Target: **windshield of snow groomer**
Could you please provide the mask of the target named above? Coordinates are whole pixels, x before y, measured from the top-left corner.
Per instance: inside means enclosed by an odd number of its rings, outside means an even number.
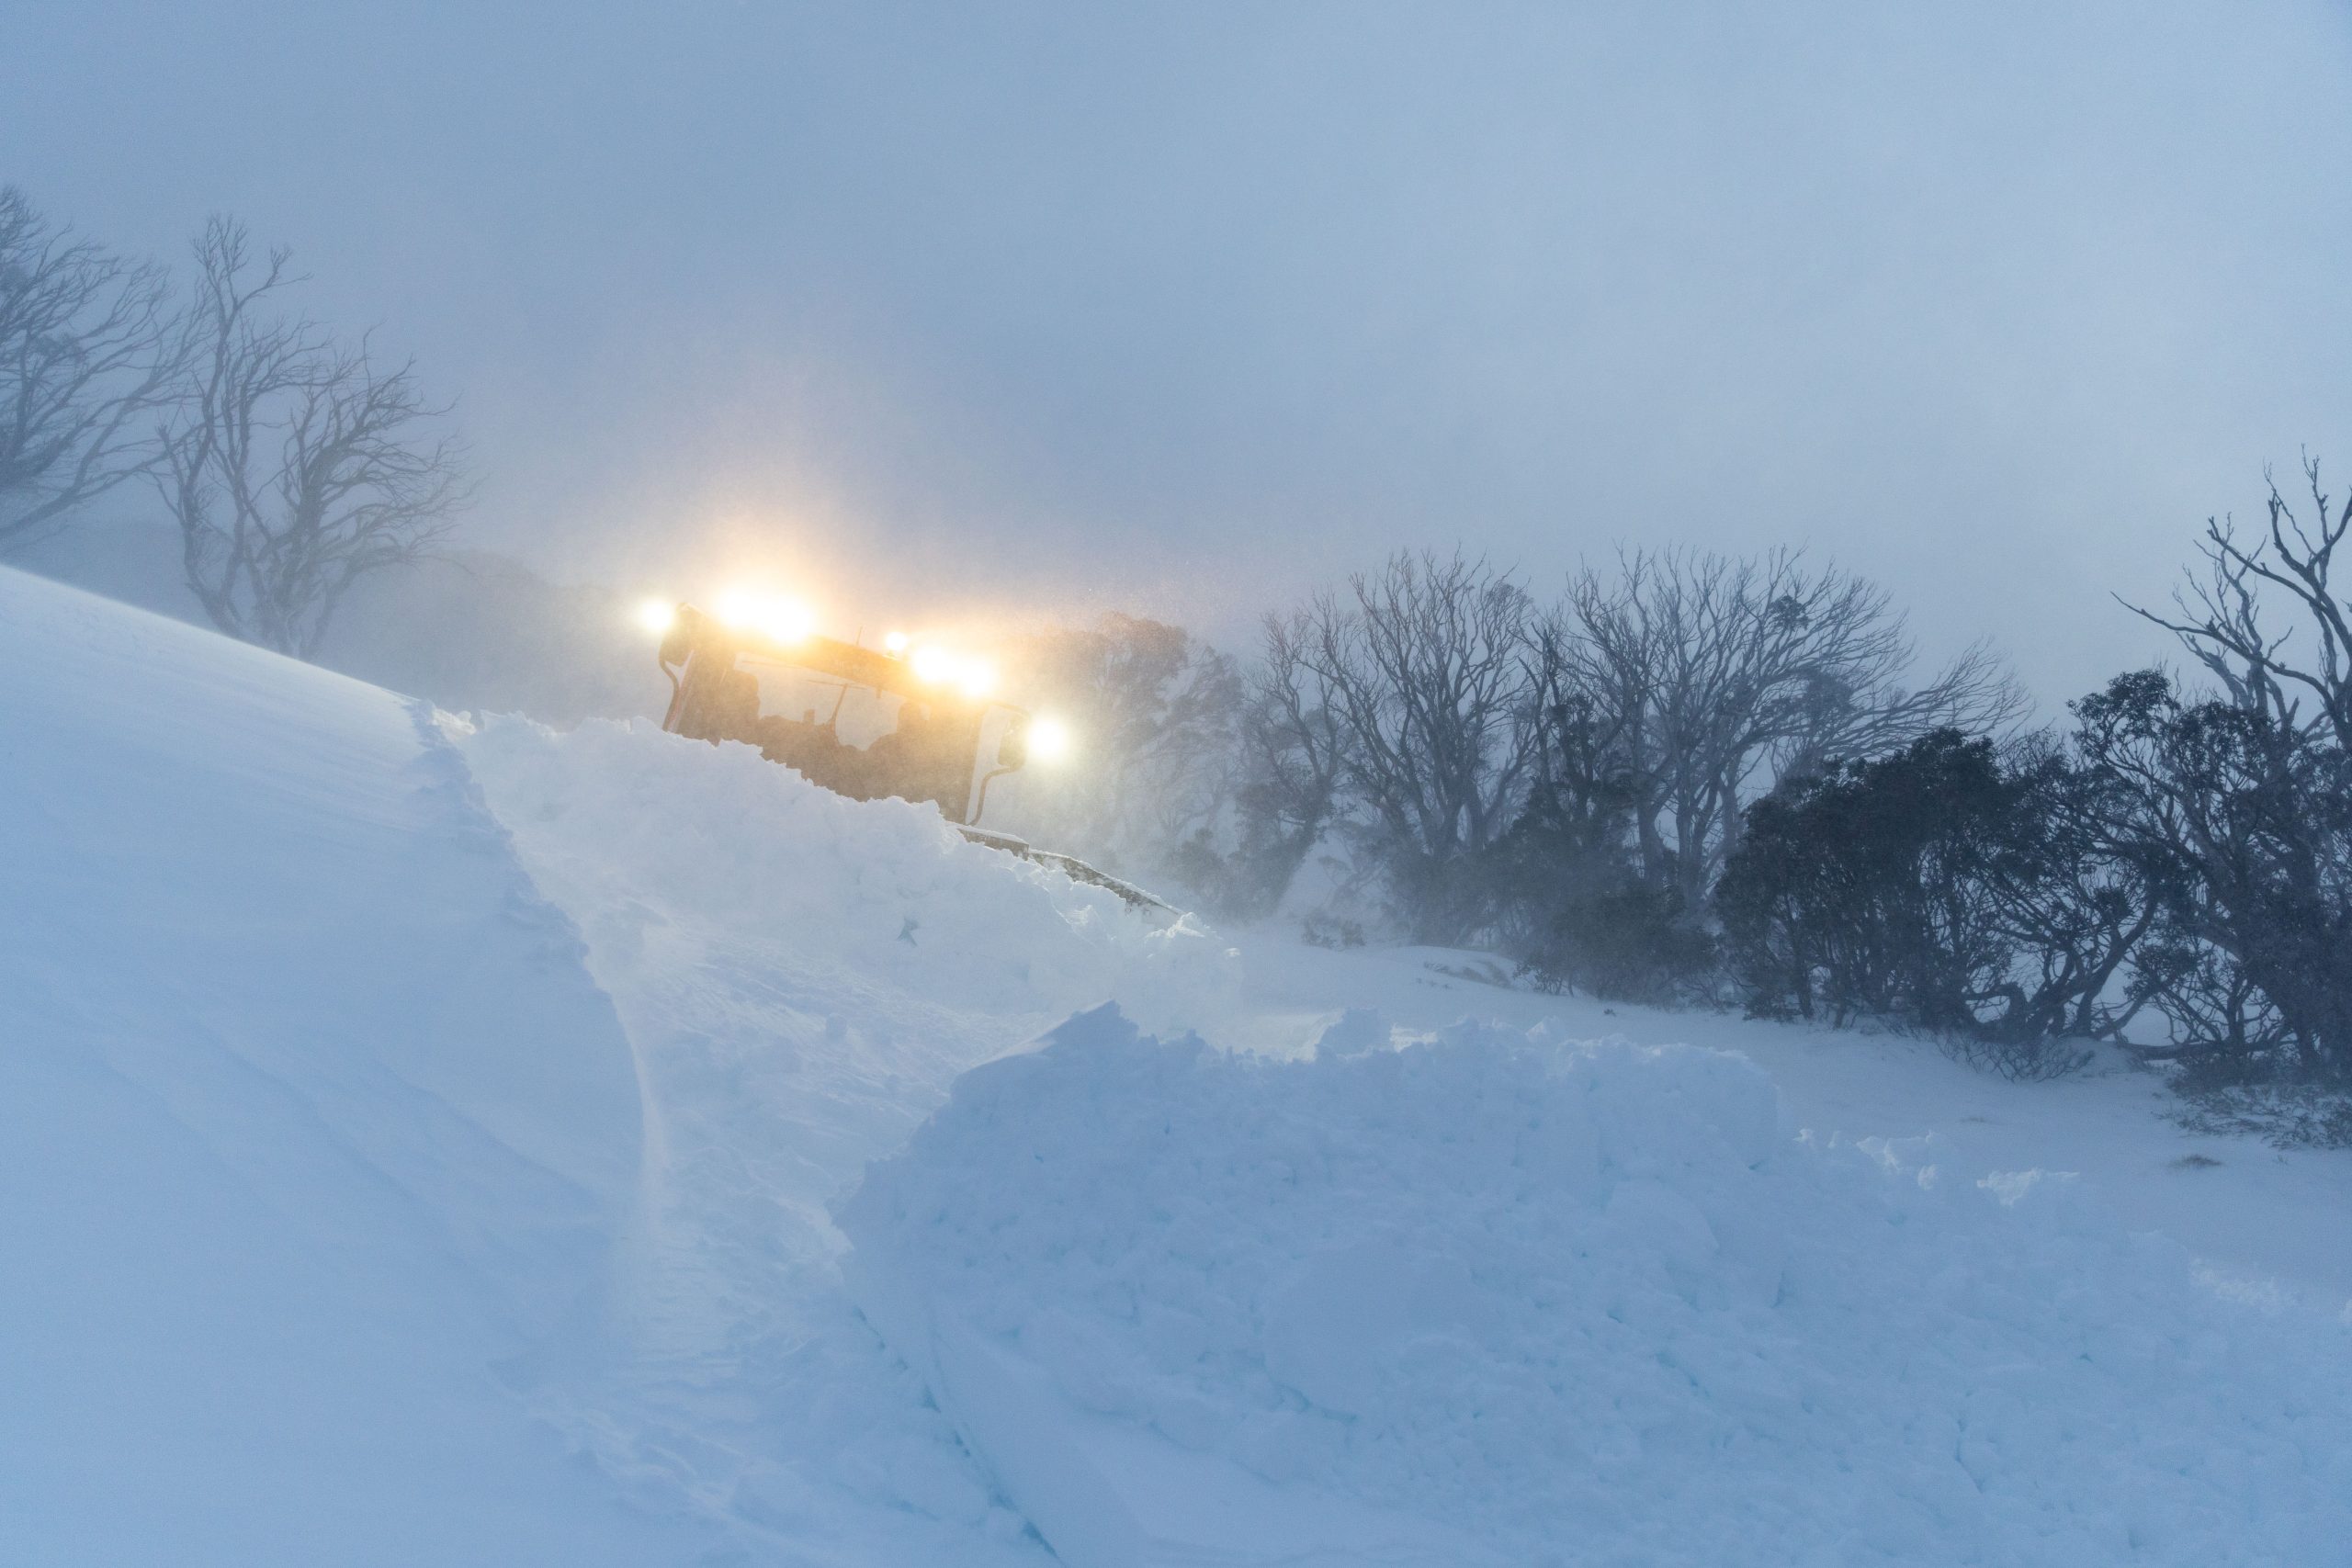
[[[739,667],[754,677],[758,684],[760,715],[823,725],[831,721],[841,743],[861,749],[898,728],[906,699],[899,694],[884,693],[828,674],[779,661],[745,656]]]

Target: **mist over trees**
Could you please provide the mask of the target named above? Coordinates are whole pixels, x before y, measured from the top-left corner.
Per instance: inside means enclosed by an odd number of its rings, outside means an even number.
[[[1849,575],[1783,554],[1755,561],[1692,554],[1634,552],[1574,575],[1547,604],[1513,575],[1466,555],[1407,554],[1267,622],[1236,731],[1245,739],[1229,830],[1236,844],[1283,843],[1288,852],[1272,863],[1250,854],[1259,904],[1273,904],[1317,848],[1333,850],[1406,934],[1431,943],[1544,940],[1555,882],[1532,869],[1558,856],[1590,866],[1566,882],[1630,881],[1695,911],[1737,839],[1745,808],[1780,776],[1957,722],[2006,726],[2021,705],[2012,684],[1981,649],[1907,686],[1915,650],[1882,592]]]
[[[1436,944],[1506,942],[1574,973],[1580,914],[1600,902],[1645,908],[1649,925],[1696,925],[1739,835],[1747,808],[1780,780],[1955,725],[2004,730],[2023,708],[2015,685],[1982,648],[1910,683],[1916,655],[1900,616],[1873,584],[1786,552],[1754,560],[1679,552],[1632,552],[1575,574],[1547,604],[1512,573],[1460,551],[1408,553],[1265,621],[1258,656],[1239,665],[1158,626],[1159,659],[1108,659],[1105,632],[1151,625],[1119,621],[1061,640],[1077,668],[1150,671],[1153,693],[1172,692],[1179,671],[1195,671],[1182,704],[1129,702],[1087,734],[1097,753],[1078,812],[1044,804],[1044,818],[1098,853],[1152,856],[1234,911],[1261,914],[1281,906],[1297,878],[1318,860],[1340,890],[1399,934]],[[1181,727],[1153,728],[1160,713],[1182,714]],[[1108,714],[1099,698],[1083,696],[1080,711]],[[1167,778],[1183,781],[1173,797],[1158,798]]]
[[[1363,869],[1377,879],[1408,934],[1424,942],[1457,942],[1491,919],[1491,895],[1484,867],[1522,801],[1539,717],[1527,697],[1522,654],[1533,610],[1522,588],[1482,561],[1424,554],[1395,556],[1383,572],[1351,577],[1344,592],[1321,595],[1268,629],[1269,638],[1296,651],[1286,666],[1297,689],[1281,694],[1283,711],[1312,705],[1335,725],[1347,840]]]
[[[0,186],[0,557],[58,531],[93,502],[145,472],[156,457],[153,420],[179,395],[180,346],[168,276],[161,268],[127,260],[51,222],[14,186]]]
[[[1029,818],[1105,858],[1128,863],[1184,863],[1231,807],[1241,681],[1234,661],[1176,626],[1114,613],[1087,626],[1046,631],[1018,640],[1005,650],[1008,679],[1031,705],[1058,714],[1085,738],[1086,763],[1065,772],[1032,769],[1022,784]]]
[[[1626,1000],[1739,1006],[1758,1016],[1914,1031],[2016,1077],[2067,1071],[2091,1043],[2162,1031],[2140,1050],[2208,1086],[2352,1081],[2352,611],[2332,577],[2352,515],[2307,459],[2293,494],[2271,483],[2258,525],[2210,520],[2171,605],[2133,610],[2178,641],[2186,669],[2127,671],[2038,728],[2001,660],[1983,644],[1928,668],[1883,587],[1804,552],[1627,547],[1546,583],[1461,548],[1404,552],[1266,616],[1254,648],[1220,651],[1179,627],[1126,615],[1031,635],[1001,651],[1011,684],[1084,737],[1079,766],[1026,773],[1012,804],[1021,830],[1134,875],[1167,881],[1225,919],[1304,919],[1317,941],[1385,939],[1503,953],[1530,984]],[[0,556],[37,547],[131,493],[159,501],[192,601],[220,630],[299,657],[317,657],[346,603],[404,603],[384,589],[421,563],[473,573],[442,549],[470,491],[468,453],[414,370],[300,313],[289,257],[217,217],[196,238],[187,283],[51,221],[16,187],[0,187]],[[504,624],[524,596],[547,602],[492,657],[565,665],[567,716],[628,707],[566,606],[613,621],[611,596],[492,573],[455,615]],[[441,660],[434,680],[468,694],[524,689]],[[416,629],[449,617],[401,610]]]
[[[379,365],[366,344],[339,344],[309,320],[282,313],[279,299],[293,281],[283,248],[256,258],[243,225],[218,217],[209,222],[194,245],[198,272],[193,302],[184,321],[187,385],[163,433],[157,487],[180,532],[187,581],[214,624],[227,633],[295,656],[309,658],[352,584],[373,572],[414,564],[447,536],[467,493],[464,450],[455,437],[431,429],[447,412],[427,401],[409,365]]]
[[[92,505],[134,479],[148,480],[178,531],[184,581],[219,630],[299,657],[313,656],[345,594],[369,575],[424,560],[447,535],[469,491],[463,444],[438,428],[448,411],[425,397],[409,363],[384,364],[366,339],[347,343],[281,306],[295,283],[284,249],[256,258],[243,225],[225,217],[209,220],[193,243],[194,278],[183,297],[164,267],[127,260],[51,222],[18,188],[0,186],[0,555],[20,551],[86,521]]]
[[[1048,693],[1084,715],[1094,762],[1029,804],[1033,829],[1137,874],[1174,879],[1214,913],[1250,919],[1289,910],[1323,941],[1377,936],[1503,952],[1532,984],[1618,999],[1736,1005],[1758,1016],[1913,1031],[2012,1077],[2050,1077],[2152,1020],[2165,1040],[2134,1047],[2212,1086],[2352,1079],[2352,615],[2331,583],[2334,553],[2352,527],[2352,502],[2332,501],[2310,463],[2300,504],[2272,488],[2260,530],[2208,525],[2199,567],[2168,613],[2142,612],[2177,635],[2208,685],[2157,670],[2129,672],[2071,705],[2066,722],[2030,728],[2022,692],[1986,646],[1923,669],[1897,606],[1868,580],[1788,550],[1751,558],[1634,548],[1575,571],[1552,594],[1466,551],[1405,553],[1268,618],[1250,657],[1227,658],[1171,627],[1118,618],[1040,640]]]

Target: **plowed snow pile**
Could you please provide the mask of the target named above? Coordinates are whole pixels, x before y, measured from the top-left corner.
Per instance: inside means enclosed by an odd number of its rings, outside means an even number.
[[[677,1564],[1035,1568],[1050,1561],[842,1292],[828,1205],[943,1100],[955,1076],[1114,993],[1209,1028],[1234,961],[1195,924],[1155,931],[1106,895],[964,843],[929,810],[840,801],[748,752],[607,724],[561,738],[518,720],[473,727],[379,689],[0,569],[0,653],[19,674],[0,697],[0,1564],[669,1567]]]
[[[1196,1024],[1234,993],[1235,970],[1227,952],[1193,920],[1164,929],[1129,912],[1115,895],[962,840],[932,807],[894,800],[858,803],[813,786],[743,745],[709,746],[662,734],[650,724],[594,721],[566,734],[513,716],[481,723],[445,718],[481,783],[534,867],[578,897],[592,891],[626,907],[598,911],[646,932],[677,920],[760,944],[797,973],[822,972],[850,994],[911,996],[963,1014],[1047,1019],[1116,995],[1139,1018]]]
[[[1930,1150],[1783,1139],[1770,1081],[1739,1056],[1571,1041],[1465,1026],[1428,1045],[1279,1064],[1146,1038],[1108,1009],[1066,1024],[1043,1051],[976,1069],[900,1156],[876,1168],[843,1213],[860,1300],[1070,1568],[1189,1563],[2174,1563],[2344,1562],[2352,1529],[2352,1331],[2324,1322],[2275,1323],[2204,1288],[2171,1243],[2123,1235],[2056,1179],[1938,1179]]]
[[[962,840],[930,807],[843,800],[740,746],[709,747],[639,725],[597,722],[562,735],[517,718],[469,723],[443,718],[537,888],[579,923],[590,974],[611,998],[637,1054],[649,1124],[642,1231],[624,1275],[626,1348],[601,1406],[578,1411],[571,1435],[660,1507],[687,1503],[718,1516],[786,1563],[1036,1563],[1045,1560],[902,1366],[873,1338],[843,1293],[830,1206],[944,1101],[957,1074],[1026,1043],[1063,1016],[1114,996],[1165,1024],[1211,1028],[1235,992],[1234,957],[1193,921],[1158,930],[1105,893]]]

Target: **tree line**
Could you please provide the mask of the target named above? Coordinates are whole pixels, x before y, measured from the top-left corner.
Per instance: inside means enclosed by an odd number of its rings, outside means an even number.
[[[408,362],[385,359],[368,337],[343,339],[290,307],[300,281],[285,249],[256,250],[243,224],[224,216],[208,220],[192,243],[188,277],[126,257],[49,220],[19,188],[0,186],[0,558],[49,536],[86,516],[91,505],[124,485],[148,485],[177,526],[186,583],[216,626],[229,634],[300,657],[311,657],[345,594],[368,574],[417,561],[446,537],[470,491],[466,451]]]
[[[1883,588],[1792,551],[1748,557],[1634,548],[1574,572],[1552,597],[1468,553],[1408,552],[1268,619],[1250,657],[1225,655],[1172,626],[1122,616],[1033,638],[1024,660],[1029,686],[1082,717],[1096,764],[1031,802],[1035,829],[1182,884],[1217,913],[1250,919],[1308,904],[1310,934],[1345,942],[1367,931],[1423,944],[1498,949],[1534,984],[1615,999],[1736,1005],[1757,1016],[1917,1030],[2016,1077],[2066,1071],[2092,1041],[2126,1041],[2213,1084],[2352,1078],[2352,622],[2330,576],[2352,517],[2307,463],[2298,502],[2272,485],[2259,527],[2209,523],[2195,570],[2170,608],[2139,612],[2177,637],[2193,671],[2128,671],[2041,725],[1999,660],[1984,645],[1928,669]]]

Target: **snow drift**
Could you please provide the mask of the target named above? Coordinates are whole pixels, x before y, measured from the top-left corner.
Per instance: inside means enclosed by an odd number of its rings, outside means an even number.
[[[1105,894],[963,842],[931,810],[842,801],[751,754],[609,723],[562,737],[517,719],[471,724],[357,682],[31,578],[0,570],[0,654],[19,676],[0,697],[0,808],[16,827],[0,874],[0,1316],[11,1367],[0,1402],[0,1560],[32,1562],[643,1564],[695,1562],[1037,1563],[1044,1556],[845,1298],[826,1206],[943,1100],[955,1075],[1110,994],[1205,1027],[1232,987],[1233,958],[1195,924],[1154,931]]]
[[[712,746],[664,734],[650,723],[594,720],[563,734],[514,716],[475,722],[443,718],[535,872],[616,940],[616,957],[637,949],[611,921],[644,931],[682,921],[728,940],[757,942],[792,975],[825,975],[837,988],[869,997],[896,992],[961,1014],[1015,1020],[1058,1016],[1112,997],[1149,1024],[1204,1024],[1236,994],[1234,957],[1193,917],[1165,928],[1137,917],[1113,893],[963,840],[933,807],[895,800],[856,802],[811,784],[744,745]]]
[[[1293,1562],[2181,1563],[2333,1561],[2352,1536],[2352,1383],[2342,1325],[2275,1324],[2204,1289],[2169,1242],[2124,1235],[2054,1179],[1940,1181],[1928,1149],[1783,1140],[1770,1080],[1739,1056],[1463,1028],[1429,1045],[1280,1064],[1146,1038],[1109,1010],[1071,1021],[1041,1051],[974,1070],[901,1156],[878,1166],[841,1216],[856,1247],[851,1278],[870,1317],[917,1368],[979,1455],[1071,1568]]]
[[[1157,930],[1106,893],[964,842],[928,808],[840,800],[749,752],[601,722],[561,735],[518,719],[466,720],[194,630],[0,570],[0,809],[14,828],[0,887],[0,1558],[11,1562],[746,1564],[1046,1568],[1041,1530],[1068,1568],[1706,1562],[2321,1562],[2352,1539],[2352,1351],[2346,1326],[2216,1295],[2168,1243],[2132,1237],[2056,1178],[1941,1179],[1934,1147],[1792,1140],[1762,1074],[1738,1057],[1464,1025],[1403,1052],[1377,1010],[1427,976],[1267,960],[1300,994],[1238,1011],[1237,957],[1195,921]],[[1220,1055],[1186,1032],[1300,1052],[1283,1062]]]
[[[590,1329],[637,1196],[641,1115],[629,1047],[567,920],[536,894],[439,731],[399,697],[177,624],[0,570],[0,818],[11,825],[0,880],[0,1330],[9,1359],[0,1406],[0,1559],[24,1563],[642,1563],[652,1535],[529,1418],[543,1359]]]
[[[753,1524],[774,1549],[842,1562],[1030,1562],[1043,1558],[906,1372],[857,1318],[842,1289],[831,1206],[943,1101],[962,1071],[1026,1044],[1061,1017],[1114,996],[1164,1024],[1213,1028],[1236,991],[1235,956],[1193,920],[1157,929],[1108,893],[961,840],[931,807],[844,800],[741,747],[688,742],[645,724],[594,722],[564,734],[516,718],[469,722],[443,718],[539,888],[579,922],[591,973],[612,998],[639,1056],[650,1124],[642,1231],[623,1269],[627,1359],[601,1404],[580,1410],[565,1429],[639,1492]]]

